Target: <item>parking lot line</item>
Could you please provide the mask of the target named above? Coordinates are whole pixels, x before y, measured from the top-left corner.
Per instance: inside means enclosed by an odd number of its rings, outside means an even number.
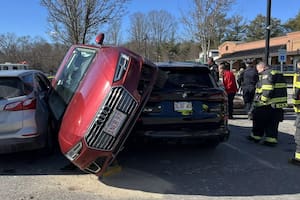
[[[281,169],[279,168],[274,166],[274,165],[267,161],[261,159],[255,156],[254,155],[247,152],[233,145],[228,143],[225,143],[223,144],[230,148],[234,150],[239,152],[239,153],[244,155],[256,161],[264,166],[265,166],[272,169]]]

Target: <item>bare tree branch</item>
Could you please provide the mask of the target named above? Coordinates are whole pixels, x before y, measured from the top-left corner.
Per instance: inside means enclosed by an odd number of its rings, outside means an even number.
[[[49,24],[51,31],[51,36],[53,40],[58,42],[62,42],[66,44],[70,44],[87,43],[99,30],[100,26],[111,21],[120,19],[125,12],[126,6],[125,8],[126,3],[131,0],[41,0],[41,4],[48,9],[48,18]]]
[[[235,0],[192,0],[192,4],[188,11],[182,12],[182,21],[187,31],[191,36],[194,40],[200,42],[201,48],[203,52],[208,52],[210,49],[211,41],[215,35],[215,31],[217,28],[217,24],[218,17],[220,17],[222,13],[226,13],[226,12],[230,7]]]

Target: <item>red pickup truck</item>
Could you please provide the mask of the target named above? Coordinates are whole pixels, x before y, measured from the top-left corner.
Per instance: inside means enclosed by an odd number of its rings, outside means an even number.
[[[156,65],[133,52],[125,48],[119,47],[106,46],[102,45],[104,34],[100,34],[96,37],[96,41],[99,45],[72,45],[64,58],[52,82],[53,90],[49,98],[49,105],[58,128],[58,139],[62,153],[74,164],[83,170],[100,176],[113,161],[118,153],[122,148],[124,143],[141,112],[152,90],[157,74],[157,69]]]

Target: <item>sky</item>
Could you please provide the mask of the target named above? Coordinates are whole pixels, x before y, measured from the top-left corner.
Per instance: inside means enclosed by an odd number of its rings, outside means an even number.
[[[49,28],[47,20],[47,10],[40,5],[40,0],[0,0],[1,4],[0,11],[0,34],[13,33],[19,37],[22,36],[29,36],[34,37],[39,36],[48,40],[49,38]],[[128,10],[127,14],[124,18],[125,24],[129,19],[130,15],[136,12],[148,13],[149,11],[156,10],[166,10],[177,18],[181,17],[182,10],[186,10],[189,5],[187,0],[132,0],[127,6]],[[236,2],[228,14],[238,14],[243,16],[248,22],[254,19],[259,14],[266,15],[267,9],[267,0],[236,0]],[[288,19],[293,18],[300,12],[300,0],[272,0],[271,7],[271,16],[280,19],[282,23],[286,22]]]

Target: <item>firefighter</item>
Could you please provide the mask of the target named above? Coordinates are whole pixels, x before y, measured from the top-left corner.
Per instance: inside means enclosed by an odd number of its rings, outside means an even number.
[[[292,164],[295,164],[300,166],[300,71],[299,73],[300,67],[300,62],[298,63],[297,64],[297,70],[296,81],[294,84],[294,92],[292,101],[296,115],[296,119],[295,123],[296,129],[294,137],[296,145],[296,149],[294,157],[289,160]]]
[[[264,145],[275,146],[278,142],[278,128],[279,122],[283,120],[283,108],[287,106],[287,89],[285,80],[281,72],[273,70],[266,65],[262,62],[260,62],[255,66],[259,74],[259,79],[256,88],[254,100],[254,106],[252,110],[252,114],[253,122],[252,133],[248,137],[248,139],[253,141],[258,142],[262,141]]]

